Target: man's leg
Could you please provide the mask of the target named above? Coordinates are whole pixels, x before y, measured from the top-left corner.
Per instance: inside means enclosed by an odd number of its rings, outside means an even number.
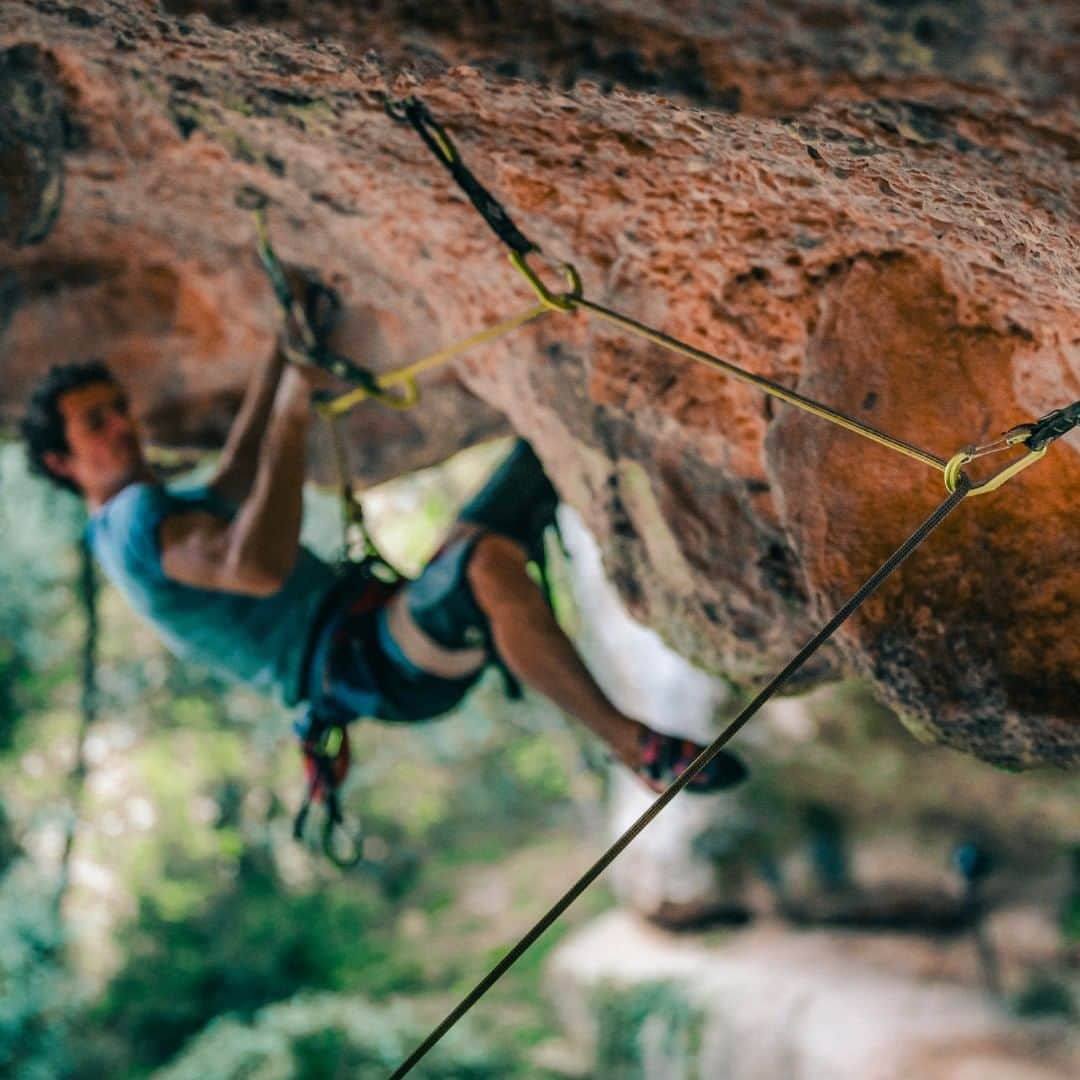
[[[555,620],[543,594],[527,574],[527,554],[516,541],[494,532],[460,539],[446,547],[419,576],[389,602],[380,622],[380,639],[385,654],[412,673],[405,682],[420,694],[420,706],[435,698],[440,713],[457,701],[477,678],[486,660],[485,639],[509,671],[576,717],[607,744],[615,756],[655,791],[663,790],[703,749],[696,742],[656,732],[618,710],[603,694]],[[727,789],[745,779],[746,769],[735,756],[721,750],[690,782],[689,791],[704,792]],[[413,706],[403,705],[403,713],[416,712],[417,694],[413,692]]]
[[[645,726],[620,712],[607,700],[556,621],[543,596],[526,571],[526,554],[516,542],[496,534],[487,534],[477,542],[466,572],[475,599],[489,622],[495,647],[504,664],[524,683],[544,694],[590,729],[609,746],[617,759],[635,771],[641,763],[640,739]]]

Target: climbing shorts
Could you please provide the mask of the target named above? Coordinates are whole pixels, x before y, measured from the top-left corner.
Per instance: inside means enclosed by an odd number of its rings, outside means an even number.
[[[377,673],[382,699],[379,717],[393,721],[415,722],[433,718],[455,707],[479,678],[491,655],[489,623],[474,598],[467,576],[468,563],[481,534],[474,534],[450,543],[376,615],[375,637],[380,657]],[[409,657],[422,656],[427,648],[436,654],[431,662],[421,666]]]
[[[402,584],[373,610],[362,601],[353,612],[335,615],[326,643],[316,650],[312,708],[339,717],[371,716],[391,722],[419,722],[437,717],[455,707],[479,678],[488,663],[496,660],[487,619],[474,598],[466,570],[477,543],[486,532],[509,536],[533,552],[542,545],[543,528],[553,520],[557,497],[530,445],[519,439],[510,453],[458,518],[480,530],[450,541],[435,556],[416,579]],[[419,664],[414,659],[427,651],[432,662]]]

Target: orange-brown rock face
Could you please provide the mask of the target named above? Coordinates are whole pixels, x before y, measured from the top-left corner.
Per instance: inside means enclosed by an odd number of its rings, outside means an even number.
[[[1080,283],[1076,205],[1078,39],[1070,5],[875,3],[708,4],[548,3],[521,13],[486,3],[369,5],[13,0],[0,8],[0,349],[4,416],[13,419],[30,384],[51,361],[102,354],[128,378],[152,435],[174,445],[219,443],[251,366],[271,347],[278,313],[252,253],[252,222],[233,197],[246,184],[270,195],[275,242],[285,258],[320,268],[352,306],[364,361],[381,371],[531,303],[496,243],[413,133],[386,118],[378,93],[419,93],[453,133],[465,158],[543,250],[576,263],[590,296],[944,457],[1080,397]],[[690,658],[748,684],[775,671],[944,495],[940,474],[580,314],[554,314],[426,380],[425,405],[410,415],[360,408],[348,420],[357,474],[373,480],[435,459],[511,424],[533,440],[563,493],[601,538],[608,568],[632,610]],[[916,730],[992,761],[1015,765],[1080,761],[1080,549],[1072,506],[1080,477],[1080,441],[1074,433],[1000,491],[968,500],[844,630],[806,678],[862,670]]]

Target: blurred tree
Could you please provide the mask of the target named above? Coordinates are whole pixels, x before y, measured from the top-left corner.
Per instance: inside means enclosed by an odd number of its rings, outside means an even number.
[[[69,1037],[73,1018],[78,1009],[77,987],[62,964],[64,938],[53,902],[54,882],[39,875],[27,859],[17,859],[0,881],[0,1075],[27,1080],[53,1080],[67,1074],[71,1064]]]
[[[21,447],[0,444],[0,538],[0,593],[5,599],[0,608],[0,755],[14,747],[18,718],[45,701],[53,685],[70,673],[73,658],[54,633],[64,610],[70,605],[73,543],[82,533],[83,516],[80,504],[72,496],[50,488],[29,474]]]
[[[303,891],[292,890],[277,874],[267,853],[248,847],[232,875],[225,877],[194,914],[179,921],[153,901],[143,897],[137,918],[120,933],[125,960],[94,1014],[95,1023],[123,1039],[137,1065],[148,1069],[166,1063],[188,1039],[221,1013],[249,1019],[257,1009],[306,989],[345,990],[362,988],[376,996],[419,988],[419,971],[409,959],[395,956],[396,945],[386,909],[377,898],[349,883]],[[211,866],[194,864],[178,853],[167,864],[167,877],[221,879]]]
[[[304,995],[258,1012],[249,1025],[232,1017],[214,1024],[195,1040],[174,1063],[154,1076],[156,1080],[231,1080],[259,1076],[287,1078],[291,1080],[383,1080],[428,1032],[409,1005],[377,1006],[361,998],[324,995]],[[511,1048],[496,1045],[480,1034],[469,1018],[445,1038],[414,1071],[415,1080],[508,1080],[529,1074],[520,1068]]]

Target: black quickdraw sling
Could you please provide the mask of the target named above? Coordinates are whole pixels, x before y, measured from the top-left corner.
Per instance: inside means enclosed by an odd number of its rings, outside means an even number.
[[[450,137],[420,99],[411,97],[400,101],[384,100],[384,106],[388,115],[397,122],[410,124],[425,144],[445,167],[484,220],[500,240],[511,250],[523,258],[541,249],[521,232],[498,201],[477,179],[461,159]]]
[[[294,295],[283,266],[270,241],[266,218],[266,197],[254,189],[245,189],[237,200],[254,213],[258,241],[257,254],[286,319],[282,348],[291,363],[316,365],[385,404],[398,408],[407,407],[415,401],[411,386],[398,393],[381,388],[372,372],[330,348],[327,341],[339,318],[341,305],[336,292],[315,279],[306,280],[302,301]],[[299,739],[307,784],[305,796],[293,822],[293,838],[303,842],[312,805],[320,804],[325,812],[320,834],[321,851],[340,868],[356,867],[363,859],[361,836],[345,827],[340,792],[352,761],[346,719],[310,706],[293,727]],[[362,603],[372,607],[384,602],[405,579],[379,549],[366,525],[362,502],[350,478],[345,446],[333,412],[323,409],[317,397],[316,408],[328,423],[338,482],[342,538],[338,570],[342,583],[359,594]]]

